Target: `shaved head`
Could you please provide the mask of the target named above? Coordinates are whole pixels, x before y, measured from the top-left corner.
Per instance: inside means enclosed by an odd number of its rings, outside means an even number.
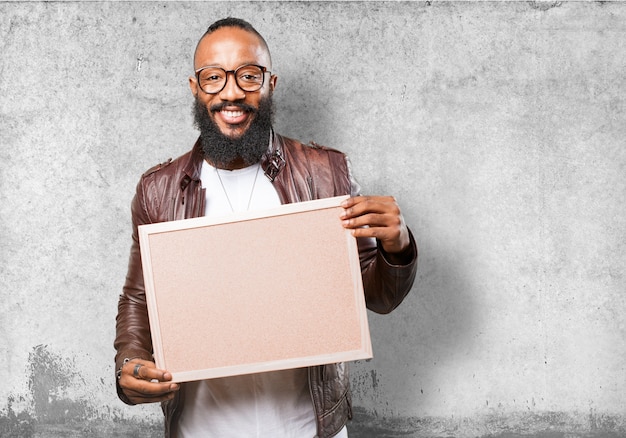
[[[232,17],[228,17],[217,21],[210,25],[207,30],[200,39],[194,53],[194,67],[196,64],[196,59],[198,48],[203,39],[219,29],[227,27],[232,27],[247,31],[256,36],[266,51],[269,61],[268,68],[271,68],[271,56],[268,44],[260,33],[248,22],[242,19]]]

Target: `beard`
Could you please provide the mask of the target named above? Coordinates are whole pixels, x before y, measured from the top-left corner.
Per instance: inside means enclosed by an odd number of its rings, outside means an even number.
[[[270,135],[273,119],[273,105],[272,96],[270,95],[261,99],[258,109],[242,103],[231,103],[214,105],[209,110],[196,98],[194,104],[194,124],[200,131],[202,149],[206,158],[217,167],[224,168],[236,160],[242,160],[246,166],[259,162],[268,148]],[[223,134],[210,116],[209,112],[215,112],[226,106],[235,106],[252,113],[253,120],[248,128],[240,137],[232,138]]]

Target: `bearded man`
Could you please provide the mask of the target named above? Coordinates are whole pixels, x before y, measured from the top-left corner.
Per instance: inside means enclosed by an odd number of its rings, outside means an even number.
[[[144,224],[202,216],[214,216],[340,195],[352,195],[342,205],[344,212],[339,220],[357,238],[367,308],[378,313],[388,313],[398,306],[412,287],[417,264],[417,248],[394,197],[360,196],[345,155],[338,151],[312,144],[306,145],[275,133],[272,128],[272,94],[278,79],[272,72],[270,52],[264,39],[248,22],[228,17],[211,25],[198,43],[194,59],[195,74],[188,80],[194,99],[194,114],[200,137],[190,152],[176,159],[152,168],[141,177],[132,205],[133,238],[127,278],[118,305],[116,348],[117,391],[121,399],[128,404],[161,402],[165,416],[165,437],[347,437],[346,423],[352,416],[347,365],[342,363],[184,383],[171,383],[171,373],[154,365],[143,281],[137,226]]]

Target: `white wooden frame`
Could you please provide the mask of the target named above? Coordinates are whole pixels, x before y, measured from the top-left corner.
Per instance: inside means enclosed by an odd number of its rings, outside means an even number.
[[[342,196],[287,205],[266,211],[240,213],[219,219],[205,217],[139,226],[139,235],[149,318],[156,366],[171,371],[174,382],[180,382],[370,358],[372,351],[356,240],[340,223]]]

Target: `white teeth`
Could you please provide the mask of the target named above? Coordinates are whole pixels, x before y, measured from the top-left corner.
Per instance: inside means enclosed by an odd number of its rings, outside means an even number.
[[[226,117],[233,118],[242,116],[245,113],[242,111],[231,111],[223,110],[222,112]]]

